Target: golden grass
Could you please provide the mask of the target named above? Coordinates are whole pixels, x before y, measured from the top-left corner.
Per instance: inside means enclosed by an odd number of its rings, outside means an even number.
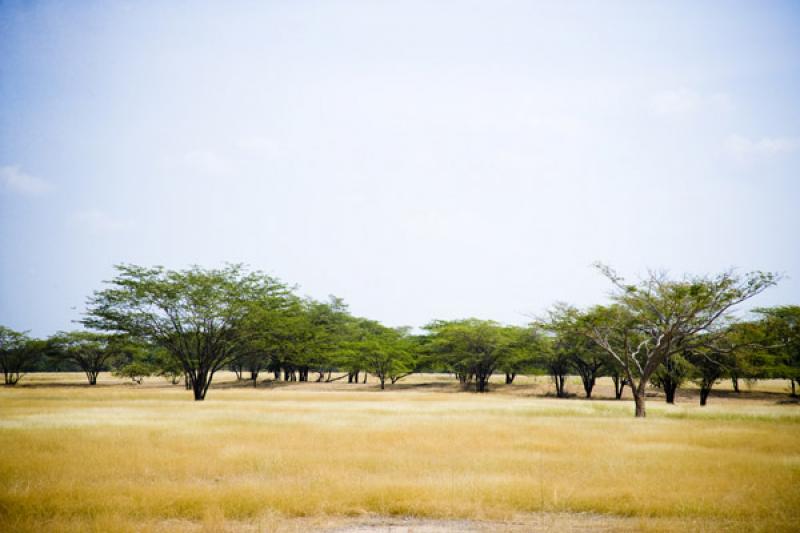
[[[800,528],[800,407],[776,402],[781,397],[744,400],[713,397],[705,409],[688,400],[672,407],[651,399],[647,420],[634,420],[629,401],[542,398],[547,381],[530,379],[485,395],[454,393],[448,378],[418,377],[401,388],[379,392],[372,386],[310,383],[254,389],[222,381],[205,402],[195,403],[184,389],[153,379],[142,387],[128,386],[105,375],[96,388],[78,386],[80,375],[30,375],[17,388],[0,389],[0,523],[14,531],[47,529],[113,531],[197,529],[303,529],[321,527],[337,517],[405,516],[454,520],[494,520],[510,524],[533,517],[592,512],[606,517],[609,529],[791,531]],[[765,383],[765,394],[780,385]]]

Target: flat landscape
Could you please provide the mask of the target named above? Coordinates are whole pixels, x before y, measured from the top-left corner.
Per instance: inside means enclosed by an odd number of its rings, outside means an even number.
[[[239,531],[475,531],[588,530],[623,531],[793,531],[800,520],[800,406],[789,399],[786,381],[759,381],[735,395],[722,383],[702,409],[695,390],[680,391],[676,405],[666,405],[656,390],[648,400],[648,419],[633,419],[631,398],[614,401],[610,382],[600,381],[593,400],[553,398],[551,382],[545,377],[519,377],[512,386],[493,382],[489,394],[462,393],[451,375],[414,375],[381,392],[372,378],[365,384],[261,382],[257,389],[226,374],[219,376],[204,402],[193,402],[191,393],[154,377],[137,386],[103,373],[95,387],[86,386],[83,374],[30,374],[17,386],[0,389],[0,522],[7,531]],[[577,377],[567,387],[579,393]]]

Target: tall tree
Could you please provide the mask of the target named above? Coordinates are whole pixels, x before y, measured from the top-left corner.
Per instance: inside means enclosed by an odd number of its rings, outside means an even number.
[[[259,272],[248,272],[240,265],[230,265],[220,269],[202,269],[196,266],[185,270],[169,270],[162,267],[145,267],[134,265],[117,265],[117,276],[108,283],[110,287],[96,292],[89,302],[87,317],[83,321],[87,327],[101,330],[123,332],[165,348],[179,361],[190,382],[195,400],[203,400],[216,372],[231,362],[247,338],[247,332],[242,326],[251,311],[255,308],[270,308],[282,305],[290,290],[283,282]]]
[[[762,292],[776,283],[778,276],[772,273],[754,272],[743,275],[727,272],[713,276],[685,277],[681,280],[670,280],[664,274],[651,272],[646,279],[636,285],[628,284],[610,268],[598,264],[599,269],[611,282],[615,289],[613,297],[619,310],[611,319],[593,325],[589,335],[621,364],[631,385],[635,404],[635,417],[646,417],[645,389],[652,375],[668,357],[685,349],[691,349],[699,335],[706,339],[723,332],[729,318],[729,311],[735,306]]]

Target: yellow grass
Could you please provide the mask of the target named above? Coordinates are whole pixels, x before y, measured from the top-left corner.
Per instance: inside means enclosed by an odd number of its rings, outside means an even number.
[[[712,397],[709,406],[701,409],[690,396],[680,397],[676,407],[651,398],[647,420],[634,420],[629,401],[543,398],[549,387],[545,379],[527,379],[484,395],[457,392],[449,377],[422,376],[394,390],[376,391],[374,385],[322,384],[266,385],[257,389],[222,382],[199,404],[183,389],[155,379],[138,388],[104,375],[97,388],[78,386],[81,375],[28,375],[19,387],[0,389],[0,523],[9,530],[70,530],[291,529],[300,530],[345,524],[354,519],[400,517],[473,521],[530,530],[541,518],[587,517],[606,529],[791,531],[800,528],[800,406],[783,402],[781,382],[760,384],[742,399]],[[441,522],[457,530],[472,522]],[[601,384],[598,395],[608,395],[608,384]]]

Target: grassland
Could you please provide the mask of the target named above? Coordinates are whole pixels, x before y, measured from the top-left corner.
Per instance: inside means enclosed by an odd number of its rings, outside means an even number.
[[[709,407],[700,408],[692,390],[680,395],[676,407],[652,397],[646,420],[634,420],[630,402],[603,399],[611,390],[601,383],[596,400],[546,398],[548,381],[529,378],[484,395],[459,392],[447,377],[419,376],[393,390],[377,391],[374,384],[263,384],[257,389],[221,379],[203,403],[195,403],[184,389],[153,379],[138,387],[104,375],[96,387],[81,386],[81,375],[28,375],[18,387],[0,390],[0,528],[15,531],[305,530],[366,531],[379,526],[385,531],[502,530],[664,530],[797,531],[800,527],[800,405],[786,401],[783,382],[762,383],[740,395],[712,396]]]

